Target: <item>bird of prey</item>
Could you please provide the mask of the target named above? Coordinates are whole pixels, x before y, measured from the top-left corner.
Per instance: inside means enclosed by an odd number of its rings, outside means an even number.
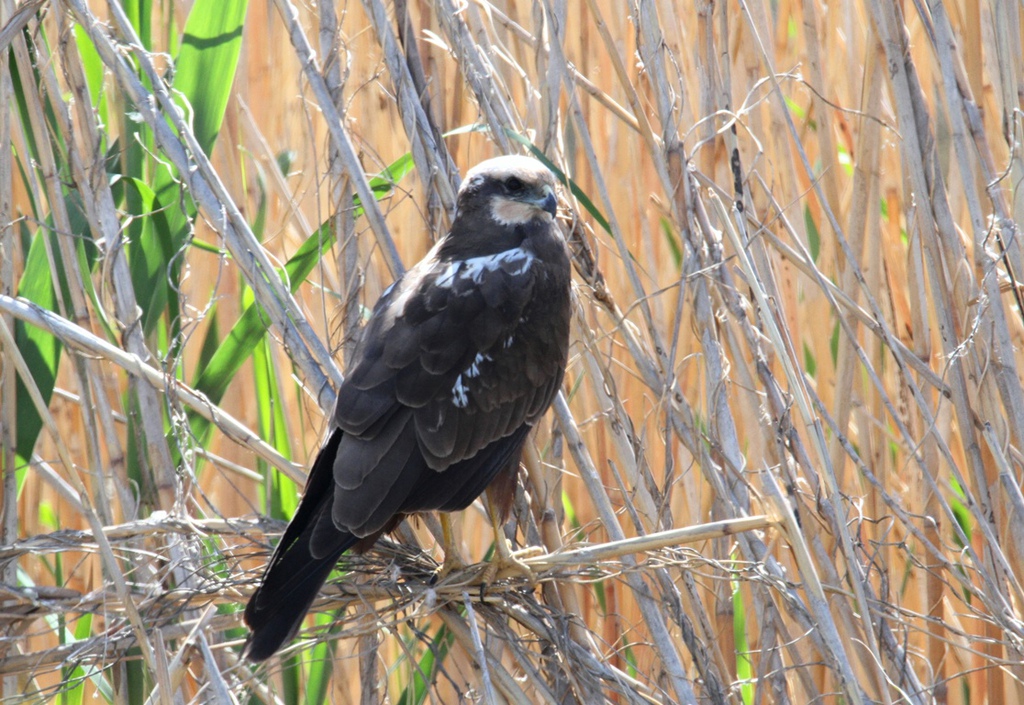
[[[260,586],[250,598],[244,616],[251,633],[244,652],[251,661],[264,661],[293,638],[327,576],[345,551],[367,551],[382,534],[392,531],[407,514],[435,510],[450,512],[464,509],[486,490],[492,521],[504,522],[512,503],[522,447],[532,426],[542,417],[560,388],[567,361],[570,320],[570,262],[557,222],[554,176],[538,161],[523,156],[503,156],[483,162],[468,172],[458,193],[452,228],[423,259],[386,290],[374,306],[337,397],[330,434],[312,466],[301,501],[267,567]],[[498,549],[509,555],[503,537]]]

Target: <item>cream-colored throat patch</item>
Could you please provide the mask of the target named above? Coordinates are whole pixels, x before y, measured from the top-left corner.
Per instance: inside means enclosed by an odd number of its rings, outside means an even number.
[[[491,214],[495,221],[502,225],[511,226],[523,224],[538,216],[551,216],[546,212],[533,205],[519,201],[499,197],[492,200],[491,207]]]

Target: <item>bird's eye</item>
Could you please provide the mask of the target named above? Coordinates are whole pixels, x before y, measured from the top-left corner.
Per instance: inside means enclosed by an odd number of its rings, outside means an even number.
[[[518,178],[513,176],[505,180],[505,185],[508,191],[512,193],[517,193],[525,189],[525,184]]]

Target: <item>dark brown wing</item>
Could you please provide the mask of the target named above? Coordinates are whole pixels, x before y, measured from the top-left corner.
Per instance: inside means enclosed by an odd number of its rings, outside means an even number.
[[[349,375],[340,390],[333,422],[344,432],[334,463],[333,527],[324,527],[325,539],[338,530],[365,537],[381,530],[395,514],[437,508],[463,508],[479,495],[496,473],[516,461],[528,428],[545,410],[561,383],[567,335],[567,307],[558,324],[545,323],[535,310],[549,287],[559,286],[559,298],[567,298],[567,276],[553,277],[550,264],[521,247],[482,257],[445,261],[429,256],[389,290],[375,308]]]

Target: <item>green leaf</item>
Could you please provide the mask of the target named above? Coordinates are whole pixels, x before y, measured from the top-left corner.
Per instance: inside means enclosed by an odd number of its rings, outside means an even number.
[[[62,348],[61,344],[52,334],[18,320],[14,323],[16,346],[24,358],[35,384],[47,404],[53,392]],[[50,236],[45,230],[39,230],[33,239],[18,290],[18,295],[51,312],[57,312],[57,302],[51,276],[44,238]],[[18,487],[19,493],[25,476],[25,468],[30,460],[37,439],[42,427],[42,421],[20,376],[17,381],[17,453],[18,463],[21,468],[18,472]],[[55,238],[51,237],[51,246],[56,250]],[[54,255],[59,259],[59,253],[55,251]]]
[[[287,430],[279,382],[269,342],[265,337],[256,348],[253,357],[254,384],[259,434],[286,458],[292,458],[292,451]],[[266,513],[275,518],[288,519],[293,515],[297,505],[298,489],[292,480],[276,469],[270,469],[265,461],[259,460],[258,465],[262,471],[271,473],[272,480]]]
[[[242,31],[247,9],[247,0],[196,0],[186,22],[180,50],[174,64],[173,96],[188,118],[201,149],[208,155],[212,151],[226,111],[241,49]],[[176,322],[178,306],[175,293],[180,275],[181,259],[174,256],[184,244],[190,232],[189,222],[195,213],[195,206],[191,199],[179,194],[179,185],[174,174],[165,165],[159,165],[153,182],[156,203],[171,206],[166,210],[171,238],[144,237],[130,251],[133,281],[144,314],[143,323],[147,335],[153,331],[160,316],[166,312],[170,321]],[[126,175],[142,178],[143,174],[130,171]],[[143,212],[131,209],[133,215],[142,216]],[[148,297],[141,296],[141,292],[151,292]]]
[[[174,88],[177,102],[192,118],[192,128],[202,150],[209,154],[219,132],[230,95],[241,47],[243,27],[249,0],[196,0],[185,24],[180,51],[175,61]]]
[[[148,469],[148,460],[146,456],[144,429],[141,423],[140,409],[137,402],[137,396],[125,393],[122,397],[123,408],[127,409],[127,423],[125,461],[126,473],[129,480],[137,490],[139,501],[146,508],[152,509],[159,506],[159,500],[155,486]]]
[[[812,351],[806,343],[803,344],[805,370],[810,378],[814,379],[816,372],[816,360]]]
[[[604,580],[593,581],[593,588],[598,607],[599,614],[603,617],[607,617],[608,613],[607,600],[607,595]]]
[[[256,216],[252,225],[252,230],[257,241],[263,241],[266,224],[268,208],[268,201],[264,179],[258,173],[256,183],[258,190],[258,203]]]
[[[791,97],[786,97],[785,102],[787,106],[794,115],[796,117],[801,120],[806,119],[806,111],[795,101]]]
[[[286,177],[288,176],[297,156],[297,152],[294,150],[283,150],[276,155],[276,161],[278,168],[282,175]]]
[[[39,505],[37,514],[40,525],[50,531],[56,531],[60,529],[60,522],[52,503],[48,501],[41,501]]]
[[[736,672],[737,678],[740,683],[740,694],[745,705],[752,705],[754,696],[754,687],[752,681],[754,672],[749,653],[749,643],[747,637],[745,608],[739,581],[732,581],[733,593],[732,597],[734,610],[733,625],[734,639],[736,654]]]
[[[852,176],[854,168],[853,158],[843,145],[838,145],[837,152],[837,160],[847,174]]]
[[[422,705],[425,701],[438,670],[448,654],[453,641],[453,634],[442,624],[422,657],[413,669],[412,682],[405,687],[398,700],[399,705]]]
[[[125,14],[135,30],[144,48],[149,52],[152,48],[151,34],[152,18],[152,0],[123,0],[122,4]]]
[[[123,195],[129,211],[133,216],[126,226],[127,245],[130,261],[130,272],[134,289],[144,312],[143,321],[145,333],[151,334],[161,313],[166,307],[166,262],[173,257],[171,225],[168,221],[165,205],[155,191],[142,178],[128,177],[115,180],[114,187],[115,196]],[[153,279],[161,279],[162,285],[154,287]]]
[[[57,298],[52,271],[56,271],[60,290],[67,292],[66,270],[72,265],[63,261],[59,246],[58,237],[71,237],[77,265],[88,296],[96,301],[90,271],[96,259],[97,251],[77,192],[65,190],[63,194],[65,208],[69,218],[70,234],[58,236],[50,218],[32,237],[18,289],[18,295],[51,312],[59,313]],[[52,394],[62,349],[61,344],[50,333],[20,321],[15,322],[15,339],[44,402],[48,404]],[[17,444],[16,453],[21,469],[17,474],[19,491],[24,477],[24,469],[29,461],[42,426],[42,421],[20,376],[17,381]],[[65,308],[69,310],[72,304],[69,297],[65,296]],[[46,244],[53,256],[52,270]]]
[[[151,679],[147,677],[148,671],[145,669],[140,647],[132,647],[122,657],[127,673],[127,687],[122,686],[123,691],[127,691],[126,696],[122,694],[123,701],[134,704],[146,702],[153,686]]]
[[[103,90],[105,68],[97,52],[84,27],[76,23],[73,28],[75,36],[75,41],[82,63],[90,96],[97,114],[99,124],[107,125],[107,103],[106,96]]]
[[[91,678],[102,691],[102,685],[105,681],[102,676],[100,671],[93,666],[76,666],[70,669],[62,669],[64,675],[62,680],[67,683],[74,683],[73,687],[66,691],[62,691],[60,700],[69,705],[82,705],[84,698],[85,679]],[[76,623],[73,635],[73,642],[82,641],[90,635],[92,623],[92,615],[88,613],[83,613]]]
[[[209,311],[206,317],[208,324],[200,349],[197,363],[197,367],[201,369],[206,366],[216,351],[219,344],[219,318],[217,305],[215,301],[210,307]]]
[[[820,233],[812,216],[809,207],[805,206],[804,211],[805,229],[806,227],[808,242],[808,248],[814,262],[816,263],[820,254],[821,244]]]
[[[838,319],[834,325],[830,341],[830,352],[834,368],[836,366],[838,357],[838,351],[840,336],[840,324]]]
[[[302,679],[302,664],[298,654],[282,658],[281,679],[281,701],[288,704],[299,703],[302,690],[300,683]]]
[[[972,518],[970,512],[965,503],[965,494],[956,479],[951,477],[950,483],[956,495],[948,500],[955,519],[963,533],[970,541],[973,536]],[[963,546],[958,534],[953,531],[953,540],[962,548]]]
[[[634,651],[631,645],[627,643],[627,644],[624,648],[623,653],[627,666],[627,673],[630,677],[637,678],[639,674],[636,656]]]
[[[10,51],[11,69],[8,73],[11,79],[16,101],[18,105],[20,121],[24,128],[23,132],[31,154],[38,164],[41,160],[35,138],[35,131],[32,127],[33,122],[32,113],[28,108],[24,86],[21,81],[21,71],[13,69],[17,61],[14,51]],[[29,72],[32,77],[32,85],[27,89],[39,96],[45,95],[44,82],[40,75],[41,67],[49,62],[50,48],[45,28],[41,25],[32,41],[26,42],[28,54]],[[63,139],[63,132],[55,115],[52,101],[42,100],[43,119],[45,123],[46,133],[51,141],[57,164],[67,166],[68,160],[62,157],[66,152]]]
[[[680,240],[673,230],[671,223],[667,218],[662,217],[660,220],[662,231],[669,246],[676,269],[680,269],[682,265],[683,252]]]
[[[306,665],[304,702],[308,705],[318,705],[322,703],[329,702],[328,693],[333,667],[335,652],[335,640],[326,638],[317,643],[308,653],[308,657],[305,659]],[[319,627],[325,628],[332,624],[336,625],[340,622],[328,613],[315,613],[313,622]],[[337,631],[336,628],[330,631]]]
[[[563,510],[565,517],[565,521],[573,530],[572,540],[578,542],[585,541],[586,537],[583,531],[570,496],[563,490],[561,495]]]

